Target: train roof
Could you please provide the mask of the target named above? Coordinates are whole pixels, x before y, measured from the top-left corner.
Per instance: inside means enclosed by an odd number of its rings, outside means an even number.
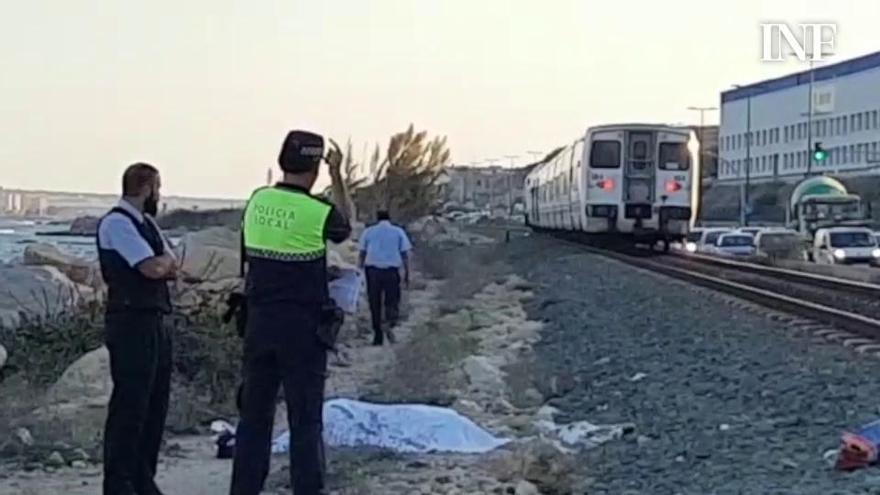
[[[587,127],[587,132],[599,130],[634,129],[656,129],[660,128],[670,130],[686,132],[690,132],[689,126],[658,123],[616,123],[614,124],[605,124]]]

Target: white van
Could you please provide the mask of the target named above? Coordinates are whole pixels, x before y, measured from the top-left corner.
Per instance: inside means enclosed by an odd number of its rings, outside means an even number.
[[[696,252],[708,254],[715,254],[715,245],[721,235],[733,232],[732,229],[724,228],[708,228],[701,231],[700,238],[696,246]]]
[[[829,264],[873,263],[880,258],[880,248],[877,240],[872,231],[866,228],[854,227],[834,227],[818,229],[815,234],[813,248],[813,259],[816,263]]]

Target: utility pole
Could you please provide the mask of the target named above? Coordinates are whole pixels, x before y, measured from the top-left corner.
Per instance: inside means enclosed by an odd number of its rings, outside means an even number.
[[[746,122],[746,154],[745,181],[741,188],[740,215],[740,224],[744,226],[748,226],[748,216],[747,211],[749,208],[749,198],[750,180],[751,162],[750,151],[752,139],[751,132],[751,93],[746,96],[747,103]],[[744,87],[739,85],[734,85],[735,90]]]
[[[506,158],[510,159],[510,168],[505,175],[506,175],[507,196],[508,210],[508,215],[511,216],[513,215],[513,209],[514,205],[513,200],[513,192],[511,184],[511,175],[515,173],[515,166],[514,161],[519,155],[505,155],[505,159]]]
[[[810,80],[808,92],[808,122],[807,145],[806,156],[807,154],[807,168],[805,177],[810,177],[812,165],[813,160],[812,155],[812,140],[813,118],[813,89],[814,81],[813,58],[811,53],[810,55],[809,70],[810,76]]]
[[[703,166],[706,153],[705,154],[704,137],[704,118],[705,112],[718,110],[718,107],[706,107],[688,106],[687,110],[698,111],[700,114],[700,125],[698,135],[700,146],[700,155],[699,153],[701,171]],[[699,177],[698,180],[703,179]]]

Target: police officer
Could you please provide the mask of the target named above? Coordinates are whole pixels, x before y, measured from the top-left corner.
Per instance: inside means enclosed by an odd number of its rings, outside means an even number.
[[[325,241],[341,242],[349,237],[351,229],[347,219],[333,205],[312,196],[309,191],[316,181],[324,149],[324,139],[320,136],[306,131],[291,131],[284,141],[278,161],[284,175],[283,181],[273,186],[255,190],[246,207],[243,227],[247,266],[246,288],[248,309],[248,318],[244,347],[244,388],[240,422],[238,426],[231,489],[232,495],[257,495],[260,491],[270,451],[276,395],[280,384],[284,387],[291,441],[291,484],[296,495],[322,494],[324,479],[324,460],[322,436],[322,414],[327,357],[325,347],[317,336],[325,305],[329,300]]]
[[[163,325],[163,315],[171,311],[167,280],[175,277],[177,261],[152,217],[156,215],[159,198],[160,179],[158,170],[150,164],[139,163],[129,166],[123,176],[123,198],[100,222],[97,238],[100,267],[108,289],[106,312],[106,343],[109,353],[113,388],[109,404],[104,437],[104,476],[103,489],[105,495],[162,495],[154,481],[168,406],[171,372],[171,339]]]

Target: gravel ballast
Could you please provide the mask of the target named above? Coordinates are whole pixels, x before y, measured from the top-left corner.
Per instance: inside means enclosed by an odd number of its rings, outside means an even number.
[[[535,299],[528,305],[529,318],[546,322],[535,350],[539,375],[576,377],[577,387],[548,403],[560,409],[559,422],[585,420],[595,423],[634,422],[636,433],[584,454],[584,462],[591,474],[584,487],[584,494],[843,494],[880,493],[880,467],[845,474],[833,470],[823,454],[837,447],[841,431],[880,418],[880,360],[816,338],[805,328],[771,318],[766,311],[709,290],[636,269],[545,236],[515,237],[506,250],[511,264],[535,286]]]

